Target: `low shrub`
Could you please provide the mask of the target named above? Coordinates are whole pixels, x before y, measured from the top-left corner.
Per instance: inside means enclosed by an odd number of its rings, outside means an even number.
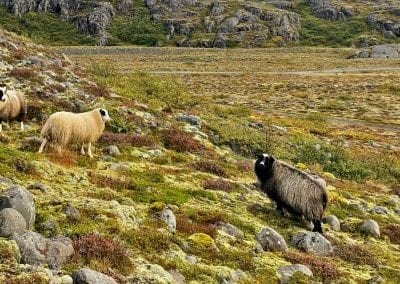
[[[101,97],[108,98],[110,95],[109,91],[107,90],[105,86],[96,84],[88,84],[84,86],[84,90],[88,93],[93,95],[96,97]]]
[[[210,179],[205,181],[204,180],[203,186],[205,189],[216,190],[222,191],[229,192],[233,191],[235,189],[235,185],[232,183],[226,180],[222,179]]]
[[[213,237],[215,236],[216,231],[216,227],[213,222],[199,222],[194,220],[183,214],[177,214],[176,219],[177,221],[176,228],[178,232],[189,235],[196,233],[204,233]]]
[[[153,139],[149,137],[137,134],[114,133],[109,132],[105,132],[100,138],[100,142],[102,142],[108,144],[122,144],[129,145],[135,147],[142,147],[146,146],[151,147],[155,145],[155,143]]]
[[[222,177],[228,177],[228,175],[224,169],[213,161],[200,161],[195,163],[191,166],[195,169],[199,171],[209,173]]]
[[[37,171],[34,165],[28,161],[24,159],[20,158],[18,158],[13,161],[13,162],[15,169],[19,172],[21,172],[27,174],[37,174]]]
[[[399,244],[400,244],[400,225],[396,224],[386,225],[382,230],[382,234],[388,237],[392,243]]]
[[[166,148],[179,152],[184,152],[197,153],[205,151],[206,147],[198,141],[194,139],[191,135],[183,131],[176,128],[172,128],[167,130],[162,131],[161,136],[162,134],[162,139]]]
[[[364,265],[364,264],[376,267],[379,265],[379,262],[375,255],[366,248],[360,245],[356,244],[341,244],[340,242],[334,241],[335,246],[334,255],[348,262],[354,263],[358,265]]]
[[[112,189],[119,190],[127,189],[131,189],[131,185],[130,181],[123,180],[111,177],[111,176],[100,175],[98,174],[94,171],[90,172],[89,173],[89,178],[90,182],[100,187],[105,188],[103,187],[108,187]]]
[[[27,68],[23,67],[19,68],[20,67],[14,67],[9,73],[10,76],[15,77],[21,79],[31,79],[35,77],[36,77],[37,74],[35,70],[31,68]]]

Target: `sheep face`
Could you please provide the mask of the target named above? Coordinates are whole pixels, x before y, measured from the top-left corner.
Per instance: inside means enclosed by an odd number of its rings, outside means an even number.
[[[7,88],[5,87],[0,87],[0,101],[4,103],[5,101],[6,103],[7,97]]]
[[[255,172],[258,178],[261,182],[264,182],[273,176],[273,166],[275,159],[274,157],[267,154],[262,154],[260,155],[256,155],[257,161],[256,159],[255,166]]]
[[[110,116],[109,115],[107,110],[105,109],[100,109],[99,111],[103,121],[106,122],[111,120]]]

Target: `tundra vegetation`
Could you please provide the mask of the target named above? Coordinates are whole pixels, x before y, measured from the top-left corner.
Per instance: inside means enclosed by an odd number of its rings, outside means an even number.
[[[0,141],[0,174],[30,188],[34,196],[37,214],[34,230],[47,237],[62,235],[72,238],[75,253],[62,269],[62,274],[70,274],[85,265],[121,281],[131,275],[138,275],[143,263],[157,264],[167,271],[179,271],[187,281],[195,280],[205,283],[217,283],[223,279],[229,280],[239,275],[241,283],[265,283],[279,278],[278,267],[291,264],[306,264],[313,273],[311,280],[328,283],[344,281],[365,282],[379,274],[389,283],[395,283],[400,277],[398,235],[400,223],[399,210],[400,150],[398,69],[378,69],[398,66],[400,59],[344,59],[354,50],[315,48],[252,50],[139,49],[132,48],[120,53],[119,47],[105,49],[98,53],[96,48],[64,48],[72,63],[63,59],[52,50],[25,43],[24,39],[5,33],[6,40],[17,45],[19,52],[0,44],[2,59],[9,65],[32,69],[37,75],[22,77],[15,73],[8,74],[10,88],[24,89],[30,106],[41,112],[29,113],[25,134],[5,126]],[[270,200],[254,188],[253,153],[267,150],[280,159],[290,162],[303,170],[317,173],[327,181],[330,202],[325,215],[336,215],[342,223],[342,231],[332,231],[327,223],[323,225],[327,237],[336,248],[331,255],[322,257],[299,251],[289,243],[292,237],[304,229],[304,222],[279,215]],[[60,156],[52,152],[37,155],[38,144],[26,137],[37,136],[48,114],[62,110],[83,112],[99,105],[106,108],[113,119],[96,145],[95,159],[79,155],[79,148],[71,148]],[[1,273],[15,283],[29,283],[27,279],[46,284],[46,273],[20,271],[12,244],[0,238]],[[286,252],[259,251],[255,236],[264,226],[269,226],[283,236],[290,249]],[[381,237],[377,239],[359,232],[358,226],[364,219],[374,219],[381,227]],[[170,208],[176,216],[176,233],[171,232],[159,214],[166,208]],[[72,204],[80,213],[79,218],[67,216],[64,209],[67,204]],[[27,58],[41,54],[44,66],[25,64]],[[226,233],[221,227],[228,222],[243,233]],[[201,117],[201,124],[194,120],[177,119],[181,114]],[[387,213],[374,215],[371,210],[377,206],[386,207]],[[113,156],[108,148],[111,144],[118,146],[121,154]],[[1,191],[7,187],[6,180],[0,179]],[[98,87],[87,88],[89,80]],[[53,65],[55,58],[60,60],[58,67]]]

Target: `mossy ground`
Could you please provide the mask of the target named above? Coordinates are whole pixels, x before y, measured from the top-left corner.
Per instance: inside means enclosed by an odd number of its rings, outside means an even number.
[[[87,76],[108,90],[111,95],[95,97],[95,102],[106,106],[114,120],[107,127],[108,136],[96,143],[95,159],[78,156],[78,149],[72,147],[60,157],[50,151],[38,156],[35,148],[21,148],[25,137],[39,134],[40,124],[31,120],[29,133],[19,133],[15,124],[3,130],[4,142],[0,146],[1,174],[25,186],[39,182],[49,186],[45,191],[32,189],[38,214],[35,230],[49,237],[61,234],[77,240],[96,241],[102,254],[83,249],[64,269],[70,273],[82,264],[109,274],[118,279],[133,273],[137,263],[145,261],[180,271],[187,279],[207,283],[218,283],[222,278],[229,279],[238,268],[246,274],[243,283],[261,283],[278,280],[277,268],[290,263],[302,263],[313,267],[315,281],[343,281],[364,282],[378,273],[390,282],[398,276],[400,254],[395,236],[400,219],[395,211],[400,206],[390,202],[391,192],[399,180],[399,118],[396,109],[399,98],[395,85],[398,71],[338,74],[320,72],[321,68],[347,67],[360,68],[373,64],[379,67],[397,66],[398,60],[344,60],[349,50],[320,49],[235,51],[216,51],[185,49],[150,49],[143,57],[143,49],[132,49],[131,53],[115,54],[116,49],[109,49],[112,55],[96,54],[96,49],[84,49],[85,55],[70,56],[72,60],[88,67],[89,74],[78,69],[82,78]],[[304,254],[291,247],[289,254],[266,252],[256,253],[255,235],[264,225],[274,228],[289,242],[296,233],[307,228],[304,221],[280,216],[266,196],[254,189],[253,152],[267,149],[280,158],[324,176],[329,186],[330,203],[326,214],[336,214],[348,227],[342,232],[332,231],[324,224],[328,236],[341,244],[342,252],[325,258]],[[382,238],[374,240],[351,229],[365,218],[373,218],[385,229]],[[170,233],[155,213],[165,206],[172,208],[178,218],[177,233]],[[112,246],[112,251],[126,250],[131,265],[127,269],[111,259],[100,246],[106,244]],[[214,228],[217,221],[229,222],[242,230],[245,236],[243,240],[234,238]],[[203,121],[201,129],[194,129],[174,118],[179,112],[199,115]],[[62,211],[69,202],[81,212],[80,220],[69,219]],[[343,100],[350,106],[342,110],[318,107],[334,99]],[[101,154],[111,141],[121,148],[122,156],[112,157]],[[376,205],[388,206],[389,215],[375,215],[366,210]],[[380,116],[381,122],[375,122],[358,115],[356,108],[364,107],[364,112]],[[57,104],[45,109],[46,113],[63,109],[65,104]],[[193,264],[186,259],[186,254],[195,254],[199,261]],[[30,78],[17,79],[28,84],[40,84]],[[157,70],[169,70],[174,74],[150,74]],[[211,181],[219,181],[213,189],[203,188]],[[38,103],[36,94],[26,93],[32,102]],[[74,99],[77,93],[61,92],[67,98]],[[190,244],[194,240],[203,244],[201,249]],[[174,133],[178,140],[167,139],[168,133]],[[259,69],[279,73],[260,74]],[[77,87],[84,86],[84,81],[75,82]],[[177,69],[194,73],[174,73]],[[315,69],[313,74],[300,72]],[[350,250],[357,252],[351,255],[344,253]],[[15,163],[15,158],[27,163]],[[220,71],[228,73],[203,73]],[[318,57],[322,61],[310,61]],[[207,167],[200,162],[208,161]]]

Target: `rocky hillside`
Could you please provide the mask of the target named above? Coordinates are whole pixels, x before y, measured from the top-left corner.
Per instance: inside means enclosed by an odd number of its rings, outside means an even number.
[[[257,47],[299,45],[320,45],[339,46],[355,44],[375,44],[379,42],[393,42],[399,39],[400,7],[397,1],[343,1],[337,0],[245,1],[231,1],[215,0],[211,1],[195,0],[147,0],[143,1],[123,0],[109,2],[105,1],[70,1],[58,0],[54,1],[4,0],[2,4],[2,17],[1,24],[13,31],[28,34],[38,40],[55,44],[83,44],[114,45],[123,44],[172,45],[196,47]],[[75,28],[82,35],[68,34],[67,38],[57,40],[59,34]],[[47,23],[57,27],[44,32],[40,28],[48,27]]]
[[[0,192],[0,282],[5,283],[276,283],[342,282],[368,283],[396,283],[400,279],[399,254],[400,216],[399,181],[400,177],[399,134],[396,128],[380,129],[372,134],[361,129],[333,128],[323,117],[315,114],[303,119],[269,117],[246,107],[227,104],[222,107],[216,105],[214,100],[194,96],[187,91],[182,83],[144,73],[124,75],[116,73],[112,66],[93,64],[89,73],[60,54],[0,29],[0,76],[5,84],[26,94],[29,106],[27,128],[23,134],[13,122],[1,133],[0,158],[1,163]],[[303,220],[279,216],[272,203],[254,186],[252,151],[267,150],[294,163],[300,168],[323,177],[328,184],[330,200],[324,226],[325,236],[309,232]],[[40,143],[38,136],[42,123],[50,113],[58,110],[83,111],[98,106],[107,107],[113,120],[97,144],[94,160],[77,154],[79,149],[72,148],[58,155],[51,149],[39,156],[36,152]],[[343,148],[328,135],[341,132],[346,144],[355,146]],[[379,139],[380,145],[367,143],[370,138]],[[300,99],[299,88],[292,86]]]

